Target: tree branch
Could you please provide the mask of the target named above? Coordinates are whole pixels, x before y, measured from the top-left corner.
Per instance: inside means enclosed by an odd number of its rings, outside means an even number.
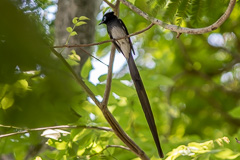
[[[203,28],[195,28],[197,29],[181,27],[175,25],[171,25],[164,22],[156,18],[150,16],[146,13],[141,10],[126,0],[120,0],[121,2],[136,13],[138,14],[147,20],[150,21],[155,24],[163,27],[164,28],[178,33],[178,36],[180,33],[197,34],[201,34],[205,33],[210,32],[216,29],[222,25],[230,15],[235,5],[236,1],[237,0],[230,0],[228,7],[223,15],[214,23],[213,24]]]
[[[64,47],[68,48],[72,48],[83,47],[87,47],[96,45],[100,45],[106,43],[113,42],[118,40],[127,38],[133,36],[140,34],[150,29],[154,24],[155,23],[151,23],[149,26],[144,29],[128,35],[129,36],[121,37],[123,38],[114,39],[114,40],[112,39],[100,42],[93,43],[87,44],[83,44],[69,45],[53,46],[53,48],[66,48]]]
[[[124,146],[118,145],[108,145],[107,144],[106,149],[108,148],[112,148],[111,147],[124,149],[130,151],[130,149]]]
[[[117,17],[119,16],[119,10],[120,2],[121,1],[117,0],[113,9]]]
[[[103,99],[102,102],[102,106],[103,108],[106,107],[108,102],[111,88],[112,76],[112,72],[114,59],[115,53],[115,47],[113,44],[111,48],[111,53],[109,63],[108,72],[106,86]]]
[[[104,2],[108,4],[112,9],[113,7],[114,9],[115,5],[111,3],[107,0],[103,0]]]
[[[35,131],[41,131],[49,129],[67,129],[82,128],[93,129],[107,131],[111,131],[112,133],[112,129],[107,127],[100,127],[92,126],[76,125],[63,125],[57,126],[43,127],[39,128],[25,129],[13,126],[8,126],[0,125],[0,127],[9,128],[22,129],[22,131],[15,132],[6,134],[2,134],[1,133],[0,138],[7,137],[20,134],[23,134]]]

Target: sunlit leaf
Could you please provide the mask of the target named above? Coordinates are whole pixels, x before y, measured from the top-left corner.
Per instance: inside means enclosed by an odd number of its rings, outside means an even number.
[[[75,24],[78,22],[78,17],[74,17],[72,21],[74,25]]]
[[[68,27],[66,28],[67,32],[71,33],[73,30],[73,28],[72,27]]]
[[[87,17],[85,16],[81,16],[80,15],[79,20],[91,20]]]
[[[70,36],[74,36],[78,34],[76,33],[78,32],[74,31],[70,33]]]
[[[79,55],[77,54],[75,50],[71,50],[71,53],[73,53],[67,56],[72,60],[79,62],[80,62],[80,58],[81,59]]]
[[[65,150],[67,147],[68,142],[64,141],[60,141],[62,142],[55,142],[56,149],[61,150]]]
[[[11,92],[9,93],[2,98],[1,103],[1,108],[5,110],[12,106],[14,104],[14,100],[13,93]]]
[[[77,21],[76,26],[80,26],[84,24],[88,24],[86,22],[82,21],[79,22],[78,23]]]
[[[90,72],[92,69],[91,61],[89,58],[86,63],[85,61],[85,63],[81,71],[81,74],[83,78],[87,78],[89,76]]]
[[[226,159],[235,159],[240,156],[240,153],[236,152],[231,151],[233,150],[227,149],[225,149],[216,154],[215,155],[217,158],[225,160]]]

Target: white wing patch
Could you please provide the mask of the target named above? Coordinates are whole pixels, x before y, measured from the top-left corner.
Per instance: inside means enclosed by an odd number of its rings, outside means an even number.
[[[126,59],[130,58],[129,57],[129,55],[131,51],[131,47],[129,41],[129,39],[127,38],[119,40],[116,41],[117,44],[120,48]],[[127,36],[124,30],[118,27],[112,27],[112,30],[111,31],[113,39],[117,39],[122,37]]]

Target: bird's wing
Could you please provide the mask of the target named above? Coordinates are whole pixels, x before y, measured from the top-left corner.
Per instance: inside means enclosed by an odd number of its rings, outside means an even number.
[[[115,19],[117,20],[113,22],[114,24],[115,25],[110,25],[109,29],[109,33],[111,38],[115,39],[114,44],[115,44],[117,49],[121,52],[122,52],[126,59],[128,59],[130,54],[131,54],[131,46],[129,42],[129,38],[125,38],[121,39],[118,38],[126,37],[127,35],[126,31],[125,30],[122,25],[118,19]],[[118,39],[120,40],[115,40]]]
[[[121,19],[119,19],[119,21],[122,26],[122,27],[124,30],[127,36],[128,35],[129,35],[128,31],[125,25]],[[129,40],[131,49],[134,55],[135,55],[135,51],[134,51],[132,43],[130,37],[128,38]]]

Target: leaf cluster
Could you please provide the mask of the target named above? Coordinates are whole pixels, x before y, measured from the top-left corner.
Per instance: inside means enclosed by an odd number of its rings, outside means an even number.
[[[144,0],[143,2],[137,1],[135,1],[135,4],[141,9],[149,14],[153,17],[159,18],[164,20],[166,22],[184,27],[189,25],[195,27],[201,27],[206,26],[217,20],[221,15],[224,11],[228,2],[228,1],[223,0],[219,1],[211,0]],[[144,6],[148,6],[149,7],[144,7]],[[212,13],[214,10],[214,14]]]

